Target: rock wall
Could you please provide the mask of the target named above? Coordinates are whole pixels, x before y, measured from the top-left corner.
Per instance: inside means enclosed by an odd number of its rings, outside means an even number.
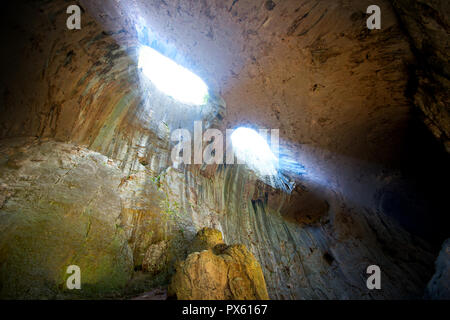
[[[426,290],[425,294],[425,298],[430,299],[450,300],[450,241],[446,240],[443,245],[435,264],[436,271],[429,283]]]
[[[246,172],[244,167],[228,168],[222,170],[212,179],[170,170],[164,178],[174,191],[168,195],[183,207],[192,217],[195,229],[205,226],[216,228],[223,232],[226,244],[241,243],[248,247],[260,263],[263,270],[270,298],[277,299],[391,299],[422,297],[425,285],[431,276],[434,257],[429,251],[428,245],[403,230],[396,221],[379,212],[366,209],[349,208],[341,197],[333,192],[322,190],[320,201],[325,201],[328,205],[321,213],[320,217],[312,222],[301,217],[311,214],[311,209],[305,208],[301,211],[294,211],[297,219],[288,221],[283,216],[289,208],[289,202],[298,197],[294,192],[290,199],[276,192],[269,196],[270,190],[259,189],[254,177]],[[379,265],[382,270],[383,284],[382,290],[368,290],[366,286],[366,268],[373,264]],[[315,186],[305,182],[303,188],[304,198],[311,197]]]
[[[98,153],[72,145],[34,139],[18,139],[2,140],[0,147],[1,151],[0,176],[1,193],[0,218],[0,298],[27,299],[77,297],[91,297],[113,295],[121,292],[129,279],[133,270],[133,256],[120,222],[122,208],[120,196],[117,190],[122,174],[116,163]],[[66,268],[71,265],[78,265],[82,273],[82,288],[81,295],[77,290],[71,291],[67,290],[66,281],[69,276]]]
[[[169,288],[168,295],[174,298],[182,300],[268,300],[268,295],[262,270],[258,262],[244,245],[238,244],[229,246],[224,243],[220,231],[208,228],[203,228],[197,234],[193,241],[192,251],[185,260],[177,264],[176,271],[172,278]]]
[[[450,26],[449,20],[450,8],[448,1],[429,1],[391,0],[411,41],[411,45],[418,61],[412,76],[412,94],[415,104],[423,113],[424,121],[436,138],[440,140],[446,150],[450,153],[450,102],[449,98],[450,84],[449,44],[450,38],[449,34]]]

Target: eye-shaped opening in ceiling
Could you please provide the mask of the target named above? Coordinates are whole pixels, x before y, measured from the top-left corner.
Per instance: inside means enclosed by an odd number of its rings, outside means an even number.
[[[278,159],[274,154],[265,139],[253,129],[245,127],[240,127],[233,131],[231,137],[233,148],[237,158],[258,174],[262,176],[276,176],[277,174]]]
[[[206,103],[208,99],[208,87],[202,79],[192,72],[178,64],[174,61],[148,46],[140,46],[138,66],[142,70],[143,74],[154,84],[157,89],[178,101],[186,104],[195,105],[202,105]]]
[[[293,158],[289,151],[279,146],[278,135],[278,130],[271,130],[271,145],[268,144],[265,132],[267,130],[260,131],[262,134],[251,128],[245,127],[239,127],[232,132],[231,136],[231,140],[233,151],[240,163],[244,163],[249,169],[255,173],[258,178],[266,184],[289,193],[295,188],[295,178],[305,173],[304,167]]]

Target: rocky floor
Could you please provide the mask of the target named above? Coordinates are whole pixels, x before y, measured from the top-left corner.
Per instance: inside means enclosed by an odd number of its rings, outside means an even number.
[[[167,289],[165,288],[156,288],[152,290],[151,291],[145,292],[138,296],[131,299],[132,300],[166,300],[167,298]]]

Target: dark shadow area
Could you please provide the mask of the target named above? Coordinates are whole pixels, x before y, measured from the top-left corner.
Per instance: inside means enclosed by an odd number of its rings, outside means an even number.
[[[414,110],[412,118],[408,125],[404,142],[399,151],[399,162],[395,164],[401,173],[401,179],[405,182],[406,190],[399,190],[395,187],[391,190],[383,193],[380,198],[380,206],[383,212],[393,217],[410,232],[430,242],[436,250],[439,250],[444,240],[449,237],[448,230],[450,223],[450,208],[448,200],[449,192],[448,182],[450,178],[449,162],[450,156],[421,121],[420,111]]]

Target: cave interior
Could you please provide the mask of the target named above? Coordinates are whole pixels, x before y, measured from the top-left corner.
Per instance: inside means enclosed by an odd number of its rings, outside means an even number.
[[[5,3],[0,31],[2,36],[0,91],[0,299],[280,299],[284,300],[339,299],[450,299],[449,186],[450,119],[449,88],[450,65],[448,56],[450,3],[445,0],[376,0],[381,13],[381,29],[369,29],[367,8],[375,3],[364,0],[242,0],[30,1],[22,0]],[[381,287],[370,288],[368,266],[376,266],[381,272]],[[71,16],[70,5],[79,8],[80,28],[69,28]],[[81,274],[81,288],[74,288],[68,266],[75,266]]]

